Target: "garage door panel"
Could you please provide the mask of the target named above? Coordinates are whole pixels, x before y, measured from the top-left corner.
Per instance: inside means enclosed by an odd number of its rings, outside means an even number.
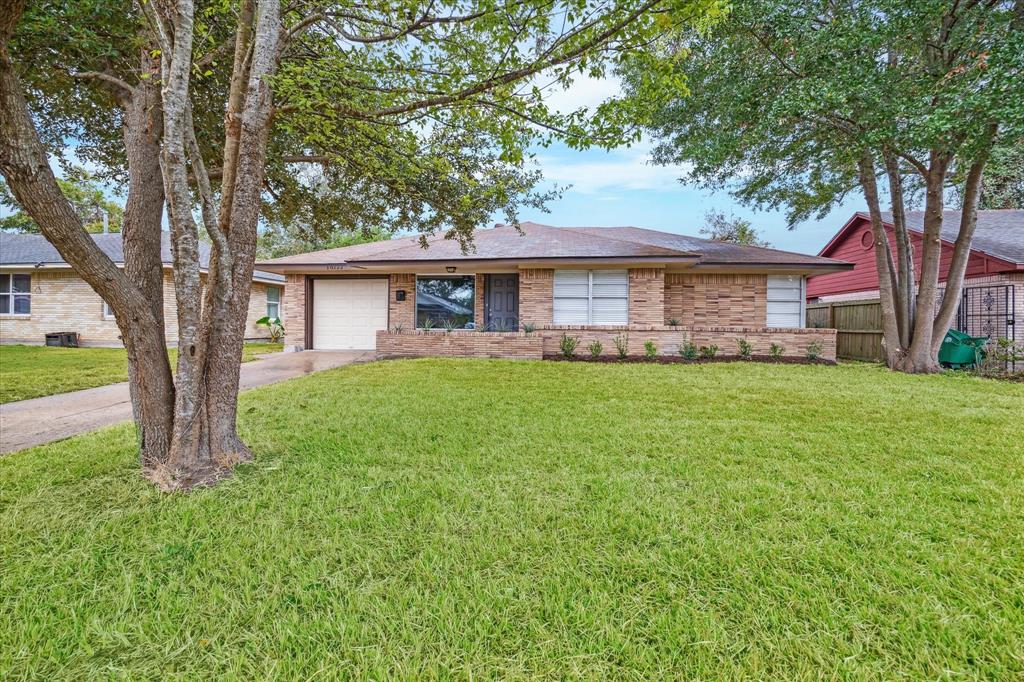
[[[375,349],[376,331],[387,328],[388,316],[388,285],[385,279],[320,279],[314,281],[313,320],[313,349]]]

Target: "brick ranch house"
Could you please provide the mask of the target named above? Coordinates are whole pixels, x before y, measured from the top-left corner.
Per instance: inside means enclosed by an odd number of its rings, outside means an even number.
[[[100,297],[63,259],[54,247],[40,235],[0,233],[0,343],[42,344],[47,333],[70,331],[79,333],[79,343],[84,346],[121,346],[118,329],[111,311]],[[267,328],[255,326],[255,321],[266,315],[280,317],[284,277],[278,274],[256,271],[254,275],[247,319],[246,337],[256,339],[269,337]],[[163,289],[166,340],[173,345],[177,339],[177,323],[169,234],[165,232],[162,236],[161,255],[164,266]],[[91,235],[98,245],[118,266],[123,266],[122,238],[119,233]],[[209,245],[201,244],[201,263],[205,271],[209,256]]]
[[[580,353],[595,339],[602,342],[605,354],[615,354],[614,338],[629,335],[629,353],[642,354],[644,341],[653,339],[662,354],[676,354],[682,342],[719,346],[723,355],[736,355],[738,337],[752,342],[755,354],[767,354],[771,343],[783,345],[786,355],[803,357],[809,344],[820,344],[825,358],[835,359],[835,330],[804,329],[805,278],[811,274],[847,271],[852,265],[833,259],[738,245],[633,227],[554,227],[525,222],[517,228],[505,225],[475,231],[471,252],[463,253],[457,241],[430,237],[424,249],[416,236],[301,254],[258,263],[259,268],[286,275],[284,314],[286,349],[375,349],[382,358],[438,355],[533,358],[556,353],[563,332],[580,338]]]
[[[980,210],[966,272],[960,310],[953,325],[971,334],[1014,339],[1015,325],[1024,324],[1024,210]],[[855,264],[852,270],[813,276],[807,283],[808,303],[822,303],[878,299],[877,271],[869,215],[858,211],[820,251],[819,256],[843,260]],[[944,211],[941,235],[942,245],[939,279],[941,290],[946,279],[959,226],[960,211]],[[923,211],[907,213],[907,226],[910,233],[917,275],[920,275],[923,223]],[[883,215],[893,254],[896,248],[891,213]],[[1021,340],[1021,333],[1016,333],[1017,340]]]

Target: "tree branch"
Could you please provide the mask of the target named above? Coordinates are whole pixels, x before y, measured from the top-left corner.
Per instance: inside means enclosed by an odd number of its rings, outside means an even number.
[[[83,72],[73,72],[69,74],[72,78],[86,80],[98,80],[109,86],[119,94],[119,97],[131,96],[134,92],[134,88],[123,80],[113,75],[103,72],[89,71]]]

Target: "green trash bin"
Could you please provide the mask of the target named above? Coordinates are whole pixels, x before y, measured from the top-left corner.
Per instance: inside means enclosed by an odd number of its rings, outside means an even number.
[[[980,363],[986,355],[984,348],[988,341],[989,337],[975,337],[951,328],[947,333],[940,347],[938,358],[942,366],[956,369],[973,367]]]

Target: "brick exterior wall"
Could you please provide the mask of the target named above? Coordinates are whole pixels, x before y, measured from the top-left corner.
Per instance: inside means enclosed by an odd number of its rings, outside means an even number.
[[[553,285],[554,269],[520,269],[519,274],[519,316],[520,322],[537,326],[545,326],[552,324],[553,306]]]
[[[678,355],[680,345],[689,341],[698,346],[718,345],[719,356],[734,356],[739,354],[737,340],[743,338],[753,345],[753,355],[768,355],[772,342],[784,346],[783,357],[806,357],[806,350],[810,343],[816,342],[822,346],[821,358],[832,361],[836,360],[836,330],[832,329],[713,327],[670,327],[663,325],[655,325],[647,328],[607,327],[552,326],[538,330],[537,334],[543,338],[543,351],[546,355],[560,353],[559,343],[563,334],[579,338],[578,354],[587,354],[587,346],[594,341],[600,341],[603,346],[603,355],[617,355],[614,338],[628,336],[628,352],[632,355],[641,355],[645,352],[644,341],[653,340],[657,346],[659,355]]]
[[[485,300],[485,274],[476,274],[475,277],[474,291],[475,295],[474,302],[474,322],[478,329],[483,326],[485,322],[484,316]]]
[[[287,274],[286,278],[285,287],[282,299],[282,314],[285,331],[285,337],[284,342],[286,350],[305,350],[306,283],[306,276],[299,274]]]
[[[709,326],[762,327],[766,324],[767,302],[767,276],[758,274],[708,274],[670,273],[665,276],[664,309],[664,322],[670,319],[676,319],[684,326]]]
[[[631,326],[640,325],[657,325],[664,324],[665,318],[665,270],[660,268],[641,268],[628,270],[628,288],[629,292],[628,311],[628,321]]]
[[[47,333],[66,331],[78,332],[80,344],[84,346],[120,346],[119,330],[114,319],[103,317],[103,301],[87,283],[69,270],[42,270],[31,272],[31,314],[27,316],[0,316],[0,343],[43,344]],[[265,327],[256,327],[255,321],[266,314],[266,290],[268,285],[254,282],[247,315],[246,338],[266,338],[269,334]],[[176,345],[178,326],[173,281],[170,271],[164,271],[163,298],[165,322],[165,336],[169,344]]]
[[[400,325],[409,331],[416,328],[416,274],[392,274],[389,278],[389,317],[388,325],[391,330]],[[406,301],[395,301],[395,293],[399,290],[406,290]]]
[[[400,334],[382,330],[377,332],[376,340],[378,357],[385,358],[420,357],[470,357],[526,359],[541,359],[544,340],[539,335],[516,332],[495,332],[455,331],[448,333],[441,331],[405,331]]]

